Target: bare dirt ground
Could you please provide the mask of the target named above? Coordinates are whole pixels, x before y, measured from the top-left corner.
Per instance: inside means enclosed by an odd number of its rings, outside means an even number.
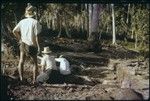
[[[26,83],[22,84],[21,84],[17,81],[11,80],[8,84],[8,88],[7,93],[9,96],[11,100],[65,100],[112,100],[116,99],[116,93],[121,89],[120,86],[121,81],[125,78],[129,79],[130,83],[131,83],[130,87],[143,95],[144,99],[148,99],[149,97],[149,60],[139,59],[137,59],[129,58],[133,55],[137,55],[129,51],[122,53],[123,49],[122,50],[119,54],[119,50],[114,47],[111,47],[105,46],[100,54],[88,53],[89,54],[95,55],[99,57],[103,57],[108,58],[108,60],[107,65],[89,64],[84,63],[76,62],[72,62],[71,66],[73,67],[73,73],[76,75],[83,77],[87,80],[94,82],[94,85],[82,84],[66,83],[68,84],[46,84],[34,86],[35,85],[30,85],[30,82],[32,78],[32,62],[28,61],[26,61],[24,69],[25,71],[24,77],[27,79]],[[12,74],[17,66],[18,62],[18,57],[14,58],[14,57],[7,56],[4,54],[1,58],[1,69],[3,73],[3,74],[7,76]],[[88,54],[83,52],[82,52],[82,54]],[[64,54],[67,52],[61,52]],[[63,45],[62,41],[61,44]],[[59,42],[59,40],[56,41]],[[114,55],[117,54],[119,55]]]

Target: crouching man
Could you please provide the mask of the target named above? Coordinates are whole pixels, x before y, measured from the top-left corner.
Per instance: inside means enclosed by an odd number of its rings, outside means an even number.
[[[57,66],[56,67],[55,57],[51,55],[53,54],[50,54],[53,52],[48,48],[50,47],[44,47],[44,51],[42,51],[43,57],[39,59],[41,59],[41,65],[40,63],[41,68],[41,72],[40,75],[37,76],[36,82],[39,83],[43,83],[48,81],[50,77],[51,74],[56,75],[58,75]]]
[[[62,79],[60,80],[63,80],[65,83],[67,80],[67,79],[71,74],[70,65],[69,61],[65,58],[64,57],[63,55],[60,55],[59,58],[55,58],[55,61],[59,63],[59,66],[58,66],[60,74],[62,75]]]
[[[64,59],[63,55],[60,55],[59,58],[55,58],[56,62],[59,62],[60,65],[59,66],[60,73],[64,75],[68,75],[71,74],[70,66],[69,62],[65,57]]]
[[[68,60],[62,55],[60,55],[59,58],[55,58],[56,62],[60,63],[59,64],[58,69],[61,75],[62,75],[60,79],[64,82],[62,83],[71,84],[83,84],[92,85],[95,83],[93,82],[87,78],[85,77],[81,77],[77,75],[73,75],[71,72],[72,70],[70,69],[72,69]]]

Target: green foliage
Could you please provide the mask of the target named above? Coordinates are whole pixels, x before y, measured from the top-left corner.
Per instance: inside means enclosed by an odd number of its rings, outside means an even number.
[[[110,9],[103,9],[101,13],[100,14],[100,19],[99,24],[100,28],[100,32],[111,33],[112,27],[111,28],[112,24],[111,13],[109,10]],[[107,6],[109,6],[108,4]]]
[[[148,36],[145,35],[150,33],[149,32],[149,11],[147,5],[148,4],[130,4],[130,7],[129,4],[123,5],[125,4],[120,4],[118,5],[114,5],[115,7],[114,12],[115,10],[115,19],[116,27],[115,25],[117,35],[126,33],[127,37],[131,37],[131,38],[135,39],[135,35],[137,35],[138,41],[138,47],[141,48],[148,47],[148,44],[144,44],[144,42],[149,40]],[[49,28],[55,29],[59,30],[59,20],[61,19],[64,26],[65,24],[65,20],[69,30],[74,29],[78,30],[82,29],[83,30],[87,30],[88,18],[87,20],[88,16],[87,10],[85,6],[85,4],[73,4],[49,3],[45,4],[44,3],[40,4],[36,4],[39,10],[38,13],[39,17],[39,21],[40,21],[42,25],[45,25]],[[1,21],[6,29],[8,25],[11,26],[11,29],[14,28],[16,22],[20,21],[22,19],[21,17],[22,15],[23,17],[26,5],[27,4],[7,3],[1,5]],[[110,4],[104,4],[101,10],[99,18],[99,31],[107,34],[111,34],[112,32],[112,21]],[[131,44],[127,42],[126,44]],[[134,49],[134,45],[132,45],[133,47]],[[60,16],[60,18],[57,17]]]

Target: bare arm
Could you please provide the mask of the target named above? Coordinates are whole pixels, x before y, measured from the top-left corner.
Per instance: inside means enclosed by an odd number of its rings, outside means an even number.
[[[38,48],[38,51],[40,51],[39,39],[39,36],[37,34],[36,39],[36,44]]]
[[[41,68],[41,72],[42,74],[45,70],[45,66],[40,64],[37,65]]]
[[[42,74],[45,70],[46,63],[44,58],[45,57],[41,58],[41,65],[40,63],[41,69]]]
[[[15,27],[12,32],[13,32],[14,35],[18,41],[21,39],[21,35],[20,26],[20,21]]]
[[[45,70],[45,66],[43,65],[42,64],[41,72],[43,73]]]
[[[13,30],[13,34],[19,42],[20,38],[21,40],[21,35],[19,31]]]
[[[36,57],[41,60],[42,60],[42,57],[38,56]]]
[[[60,58],[55,58],[55,61],[60,62]]]
[[[42,27],[39,23],[38,21],[35,27],[36,40],[36,44],[38,48],[38,53],[40,53],[40,47],[39,43],[40,35]]]

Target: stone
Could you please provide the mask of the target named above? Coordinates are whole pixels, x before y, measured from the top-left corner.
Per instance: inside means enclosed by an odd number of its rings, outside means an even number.
[[[127,78],[133,78],[131,77],[135,76],[135,69],[127,66],[126,63],[122,63],[121,65],[120,63],[117,67],[116,76],[117,74],[117,80],[120,85],[124,79]]]
[[[142,94],[139,93],[132,89],[123,88],[125,89],[121,89],[117,92],[116,93],[114,98],[116,99],[114,100],[143,100],[143,98]]]
[[[129,78],[125,78],[122,82],[121,84],[121,88],[130,88],[131,86],[131,82]]]
[[[89,100],[112,100],[108,94],[96,94],[88,96],[84,99]]]
[[[114,85],[116,82],[117,81],[111,80],[104,80],[102,84],[107,85]]]

